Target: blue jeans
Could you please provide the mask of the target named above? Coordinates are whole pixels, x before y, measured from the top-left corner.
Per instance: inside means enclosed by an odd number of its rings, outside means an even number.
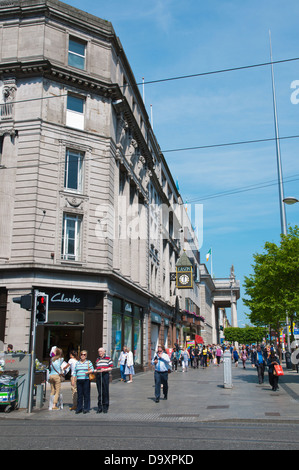
[[[90,409],[90,383],[89,378],[87,379],[81,380],[77,380],[77,393],[78,397],[77,402],[77,412],[79,412],[83,410],[85,411],[89,411]]]
[[[126,376],[124,372],[125,372],[125,363],[124,365],[120,365],[120,369],[121,377],[125,382],[126,380]]]
[[[160,399],[161,383],[163,386],[163,391],[164,397],[167,397],[168,391],[168,371],[164,372],[161,372],[155,371],[154,377],[155,379],[155,395],[156,399]]]

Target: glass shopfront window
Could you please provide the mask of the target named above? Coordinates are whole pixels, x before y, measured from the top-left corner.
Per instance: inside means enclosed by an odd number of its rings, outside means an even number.
[[[125,316],[124,319],[124,345],[126,345],[133,353],[132,344],[132,321],[133,321],[132,317]]]
[[[142,342],[142,334],[141,321],[138,319],[134,319],[134,350],[135,364],[142,364],[142,348],[141,350]]]
[[[111,356],[115,367],[118,367],[118,359],[123,346],[128,346],[133,353],[135,365],[142,365],[142,309],[138,306],[137,306],[118,298],[114,298],[113,301],[112,330],[112,349]]]
[[[122,318],[121,316],[117,314],[113,314],[112,317],[112,358],[114,366],[117,366],[119,357],[122,347]]]
[[[135,364],[142,364],[142,311],[143,310],[136,306],[134,308],[134,350]]]

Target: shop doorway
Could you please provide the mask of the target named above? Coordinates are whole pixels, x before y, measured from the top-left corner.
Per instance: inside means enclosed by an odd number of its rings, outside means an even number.
[[[43,357],[45,361],[49,356],[49,351],[52,346],[56,346],[62,349],[64,358],[67,362],[70,358],[69,354],[71,350],[77,351],[79,355],[82,348],[82,341],[83,327],[77,326],[61,326],[50,325],[44,327],[44,338]]]

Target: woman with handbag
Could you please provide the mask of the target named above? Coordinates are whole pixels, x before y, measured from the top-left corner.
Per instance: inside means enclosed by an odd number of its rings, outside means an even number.
[[[268,370],[269,378],[269,382],[272,387],[272,391],[275,391],[279,389],[278,384],[279,376],[276,374],[275,369],[275,365],[280,365],[280,362],[274,351],[275,350],[272,350],[269,357],[267,361]]]
[[[74,375],[77,380],[77,405],[76,414],[83,412],[83,414],[89,413],[90,409],[90,381],[89,374],[95,371],[94,370],[91,360],[87,360],[87,351],[82,349],[80,356],[80,360],[77,361],[74,371]]]
[[[63,375],[61,371],[61,367],[65,359],[62,356],[62,350],[59,348],[55,348],[55,356],[52,357],[50,363],[49,382],[51,386],[50,399],[50,405],[49,409],[56,410],[60,408],[57,406],[60,395],[61,385],[61,379]],[[52,401],[53,401],[53,405],[51,406]]]

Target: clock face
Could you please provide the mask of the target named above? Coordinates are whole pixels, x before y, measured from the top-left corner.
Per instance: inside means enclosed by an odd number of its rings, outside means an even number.
[[[187,274],[183,274],[179,276],[179,280],[181,284],[185,285],[189,283],[189,279],[190,280],[188,275]]]

